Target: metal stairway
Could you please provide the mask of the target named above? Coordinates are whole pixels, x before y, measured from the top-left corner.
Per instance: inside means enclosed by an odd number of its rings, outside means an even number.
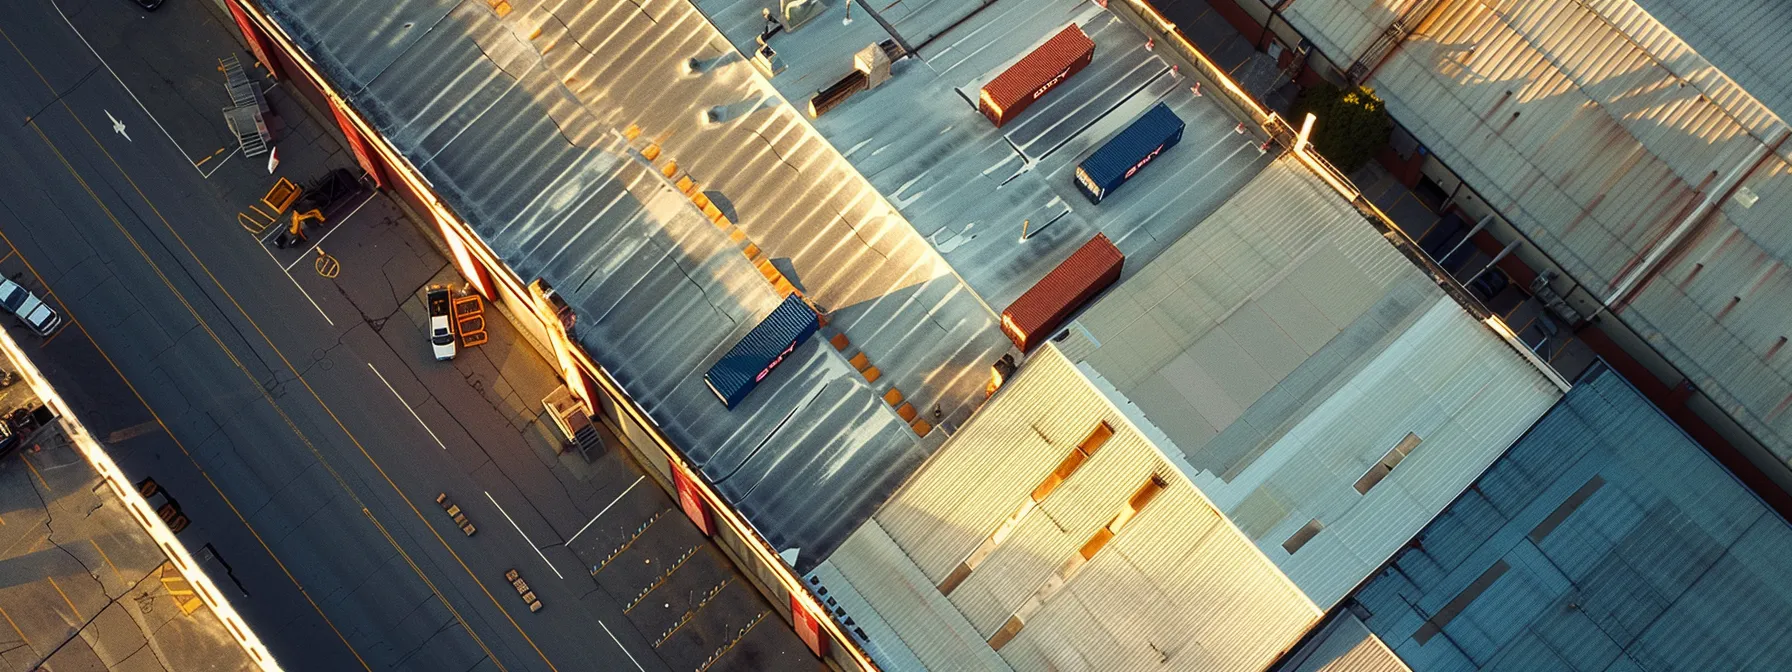
[[[272,139],[271,134],[265,119],[269,109],[259,87],[248,76],[235,54],[220,60],[220,69],[226,74],[226,87],[233,104],[223,109],[224,115],[233,134],[237,137],[242,152],[245,157],[253,157],[267,152]]]

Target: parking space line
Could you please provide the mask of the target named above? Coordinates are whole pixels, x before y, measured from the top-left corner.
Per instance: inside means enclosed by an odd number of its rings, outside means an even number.
[[[25,643],[28,648],[32,646],[28,639],[22,631],[4,610],[3,608],[0,608],[0,617],[3,617],[19,637],[21,642]],[[35,651],[34,646],[32,651]]]
[[[446,446],[433,431],[420,417],[416,412],[374,366],[372,363],[368,363],[369,367],[382,382],[407,409],[417,421],[445,452]]]
[[[303,288],[289,272],[282,271],[295,286],[324,318],[333,328],[334,323],[316,302]],[[263,249],[277,266],[279,265],[278,259],[273,256],[272,252],[268,249],[266,245],[259,245]]]
[[[550,568],[555,573],[558,578],[564,580],[564,576],[557,570],[541,551],[540,548],[533,543],[508,514],[496,501],[489,492],[484,492],[487,497],[519,534],[523,537],[525,541]]]
[[[314,243],[314,247],[321,247],[321,243],[334,233],[342,228],[350,218],[369,202],[378,196],[379,192],[376,190],[346,215],[337,221],[334,226]],[[304,260],[303,255],[301,258],[286,266],[285,270],[290,271],[292,267]]]
[[[604,623],[599,618],[598,622],[606,633],[612,640],[624,653],[640,672],[645,672],[644,668],[622,644]]]
[[[563,543],[565,545],[571,545],[572,541],[585,531],[612,507],[624,496],[646,478],[643,474],[637,478],[630,486],[620,493],[588,522]]]
[[[85,617],[81,615],[80,611],[73,602],[54,580],[54,577],[46,577],[51,586],[64,600],[66,604],[70,607],[76,618],[84,621]]]

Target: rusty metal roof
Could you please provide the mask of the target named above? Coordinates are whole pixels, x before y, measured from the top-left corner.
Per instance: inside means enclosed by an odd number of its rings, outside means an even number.
[[[1782,269],[1792,250],[1783,226],[1772,222],[1785,208],[1786,147],[1769,157],[1768,146],[1789,131],[1778,117],[1633,3],[1524,0],[1490,6],[1480,3],[1447,3],[1371,79],[1396,119],[1591,293],[1605,299],[1701,201],[1739,179],[1742,186],[1650,273],[1619,316],[1782,459],[1792,458],[1792,355],[1776,347],[1792,330],[1792,283]]]
[[[1635,2],[1723,72],[1783,117],[1792,115],[1792,73],[1785,67],[1792,57],[1792,5],[1781,0],[1603,0],[1604,3]]]

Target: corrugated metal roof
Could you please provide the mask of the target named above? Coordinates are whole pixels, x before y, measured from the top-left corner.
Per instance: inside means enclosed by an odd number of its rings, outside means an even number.
[[[987,303],[998,308],[1007,305],[1098,231],[1106,234],[1127,255],[1129,266],[1146,263],[1274,158],[1257,153],[1252,138],[1235,133],[1236,120],[1209,97],[1194,97],[1188,79],[1171,72],[1168,64],[1146,48],[1144,35],[1086,0],[1030,0],[973,7],[964,2],[902,3],[901,11],[944,16],[974,14],[921,50],[921,58],[896,62],[891,79],[877,89],[856,95],[812,123],[901,213]],[[1093,63],[1035,103],[1021,117],[997,130],[975,109],[980,86],[1073,21],[1096,43]],[[1089,204],[1073,184],[1076,164],[1131,121],[1161,101],[1188,124],[1182,142],[1099,206]],[[852,52],[886,37],[873,22],[857,20],[847,27],[833,14],[811,21],[790,37],[770,40],[790,68],[770,81],[787,99],[802,101],[849,71]],[[738,48],[751,49],[764,24],[755,5],[727,0],[695,0]]]
[[[1099,343],[1085,362],[1168,438],[1163,446],[1211,499],[1320,606],[1328,608],[1377,568],[1465,487],[1560,396],[1556,387],[1396,250],[1350,206],[1291,159],[1274,164],[1154,262],[1115,289],[1080,319]],[[1354,485],[1410,432],[1421,440],[1411,454],[1365,495]],[[1292,555],[1282,544],[1314,519],[1324,527]]]
[[[1449,3],[1387,62],[1371,81],[1398,120],[1591,292],[1604,295],[1709,191],[1723,187],[1722,177],[1749,169],[1786,127],[1777,117],[1630,0],[1522,0],[1489,6],[1479,3]],[[1782,460],[1792,459],[1792,355],[1779,346],[1792,331],[1792,288],[1782,269],[1792,254],[1792,239],[1775,216],[1783,210],[1788,151],[1780,148],[1673,254],[1619,315]]]
[[[1784,578],[1792,574],[1792,530],[1613,371],[1596,364],[1574,389],[1466,493],[1420,535],[1416,544],[1356,596],[1370,627],[1415,670],[1503,669],[1792,670],[1784,625],[1792,615],[1792,593]]]
[[[1752,94],[1784,117],[1792,115],[1792,78],[1784,65],[1792,60],[1792,43],[1786,39],[1792,32],[1792,5],[1779,0],[1628,0],[1636,3]]]
[[[1281,672],[1412,672],[1355,614],[1345,612],[1339,614],[1300,649],[1280,668]]]
[[[966,616],[980,637],[992,635],[1154,473],[1165,476],[1169,486],[1041,608],[999,653],[1016,670],[1130,669],[1229,670],[1262,669],[1292,646],[1321,614],[1187,479],[1173,473],[1163,454],[1054,346],[1038,351],[1004,389],[876,513],[875,520],[932,585],[939,583],[1098,423],[1107,422],[1116,433],[1041,504],[1046,515],[1032,515],[945,599]],[[851,577],[857,570],[845,566],[854,557],[840,552],[830,561]]]
[[[847,615],[864,628],[874,660],[885,671],[978,672],[997,672],[1011,669],[926,577],[875,520],[868,520],[825,562],[816,569],[814,576],[845,609]]]
[[[1392,23],[1425,0],[1295,0],[1282,11],[1282,16],[1334,62],[1348,69]]]
[[[769,384],[729,414],[704,389],[700,372],[773,306],[778,298],[738,248],[647,166],[632,159],[615,133],[631,122],[643,127],[769,256],[788,258],[808,296],[833,309],[833,320],[917,406],[939,403],[947,420],[957,421],[980,399],[987,364],[1008,347],[991,314],[901,217],[787,104],[767,96],[765,81],[747,63],[713,60],[701,75],[686,74],[689,60],[721,57],[726,44],[695,8],[679,0],[604,5],[515,2],[502,20],[484,3],[398,1],[373,8],[347,0],[265,0],[271,14],[423,172],[439,194],[525,278],[544,277],[580,314],[576,335],[774,545],[802,548],[799,570],[822,560],[924,456],[939,437],[922,442],[833,350],[812,344],[797,350]],[[723,106],[717,123],[694,111]]]

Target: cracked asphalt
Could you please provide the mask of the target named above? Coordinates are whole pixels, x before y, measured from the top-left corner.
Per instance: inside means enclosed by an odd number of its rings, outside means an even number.
[[[165,556],[61,434],[57,423],[31,436],[25,449],[0,463],[0,616],[0,665],[9,670],[60,670],[99,669],[179,672],[254,670],[250,657],[231,640],[224,624],[202,605],[193,614],[183,614],[159,576]],[[0,390],[0,410],[29,404],[34,398],[22,383]],[[0,367],[14,368],[2,360]]]
[[[69,323],[46,340],[9,326],[70,405],[132,479],[155,477],[193,523],[179,536],[218,584],[239,589],[228,597],[288,670],[801,670],[821,667],[769,605],[624,452],[563,456],[540,401],[558,385],[553,366],[488,305],[490,341],[449,362],[434,362],[424,335],[423,286],[462,281],[398,203],[382,195],[312,236],[343,268],[333,280],[312,272],[301,251],[266,248],[237,218],[281,176],[303,184],[335,168],[354,168],[353,158],[290,89],[265,82],[279,132],[280,168],[230,153],[219,108],[228,103],[215,60],[232,52],[248,63],[226,16],[208,1],[174,0],[152,15],[116,1],[57,0],[20,6],[0,18],[0,112],[21,122],[0,125],[0,275],[14,275],[64,313]],[[109,588],[87,578],[61,586],[77,607],[94,598],[110,607],[48,623],[28,647],[0,654],[11,670],[19,652],[72,638],[60,630],[139,603],[118,601],[127,577]],[[479,530],[466,537],[435,503],[438,492],[462,506]],[[502,575],[518,569],[545,607],[533,614]],[[90,576],[91,560],[22,576]],[[17,589],[0,573],[0,606]],[[123,649],[108,664],[138,656]]]

